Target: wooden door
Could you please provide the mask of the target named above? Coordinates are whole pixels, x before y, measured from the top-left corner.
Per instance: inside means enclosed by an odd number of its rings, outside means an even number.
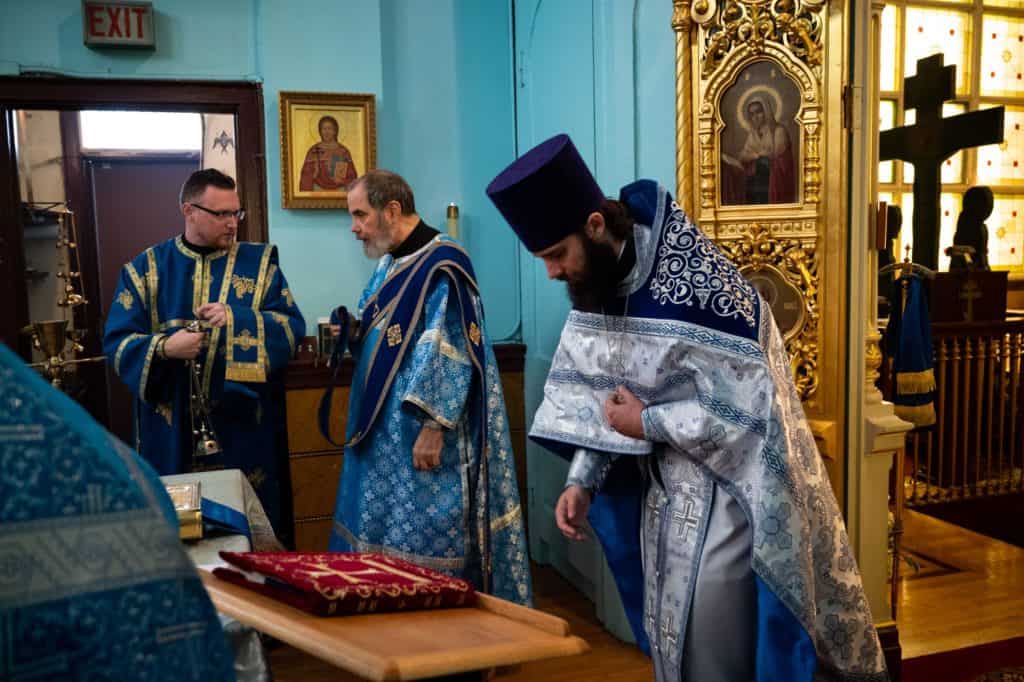
[[[121,267],[145,249],[183,232],[183,218],[180,211],[179,191],[186,178],[198,168],[198,159],[188,157],[136,157],[129,158],[85,158],[86,173],[92,190],[98,277],[98,289],[95,293],[100,311],[98,329],[102,330],[116,289]],[[127,443],[134,443],[132,395],[124,384],[114,373],[112,364],[108,358],[107,371],[109,429]]]

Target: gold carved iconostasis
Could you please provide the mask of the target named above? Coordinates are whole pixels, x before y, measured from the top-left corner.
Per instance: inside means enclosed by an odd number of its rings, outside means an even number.
[[[846,250],[846,144],[842,121],[843,76],[846,63],[843,3],[828,4],[823,0],[675,0],[672,23],[676,33],[677,193],[685,209],[745,273],[771,307],[790,354],[793,376],[838,497],[844,479],[843,424],[845,406]]]

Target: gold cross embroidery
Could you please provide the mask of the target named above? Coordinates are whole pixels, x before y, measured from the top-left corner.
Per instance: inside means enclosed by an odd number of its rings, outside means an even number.
[[[469,330],[469,336],[471,340],[475,345],[479,346],[481,341],[481,331],[475,322],[471,322]]]
[[[237,298],[241,298],[247,294],[251,294],[255,292],[255,280],[252,278],[236,275],[232,275],[231,282],[231,286],[234,287]]]
[[[394,324],[389,327],[387,331],[387,340],[389,347],[392,347],[398,345],[402,342],[402,331],[399,324]]]
[[[254,337],[252,335],[250,331],[246,329],[234,337],[233,344],[240,346],[247,351],[254,347],[259,345],[259,341]]]
[[[338,577],[350,584],[366,583],[361,576],[382,575],[392,575],[406,578],[417,584],[429,584],[431,580],[395,568],[382,563],[364,560],[367,568],[355,570],[343,570],[334,568],[323,562],[305,562],[296,565],[296,569],[315,580],[323,577],[334,576]]]
[[[291,293],[289,288],[285,288],[281,290],[281,294],[285,299],[289,307],[294,307],[294,300]]]
[[[119,303],[123,306],[126,311],[131,309],[134,299],[131,293],[126,290],[122,290],[118,295],[117,299]]]

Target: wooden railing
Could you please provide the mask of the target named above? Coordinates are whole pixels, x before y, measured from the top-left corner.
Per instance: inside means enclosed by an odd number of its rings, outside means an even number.
[[[1024,349],[1024,319],[1016,318],[1001,322],[933,324],[932,328],[935,355],[936,399],[936,425],[914,429],[908,434],[905,488],[906,504],[916,505],[1019,492],[1024,492],[1024,384],[1022,377]],[[887,377],[882,386],[883,394],[891,400],[891,362],[886,358]]]

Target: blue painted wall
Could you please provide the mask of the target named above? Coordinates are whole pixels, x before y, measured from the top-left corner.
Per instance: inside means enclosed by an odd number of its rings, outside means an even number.
[[[674,36],[670,24],[672,7],[669,0],[515,0],[515,17],[518,142],[520,154],[555,133],[568,132],[607,195],[615,196],[621,186],[639,177],[651,177],[674,190]],[[567,465],[558,458],[533,444],[529,445],[531,554],[538,560],[551,563],[595,601],[599,617],[619,636],[630,637],[609,572],[596,542],[568,543],[553,525],[553,507],[564,484]],[[528,347],[526,370],[526,410],[529,420],[541,400],[544,381],[569,306],[563,283],[548,281],[543,264],[524,251],[522,255],[523,335]]]
[[[264,88],[270,237],[280,248],[283,268],[312,331],[318,318],[340,303],[354,303],[372,268],[349,233],[350,215],[342,210],[284,210],[281,205],[278,93],[282,90],[373,93],[378,99],[378,164],[406,175],[417,195],[418,207],[428,222],[443,227],[447,203],[455,201],[462,210],[464,238],[475,260],[488,309],[488,328],[493,338],[515,338],[519,330],[518,258],[512,236],[500,228],[499,217],[482,192],[486,182],[514,153],[510,2],[477,2],[473,0],[293,0],[155,0],[157,44],[156,51],[89,50],[82,43],[81,3],[77,0],[4,0],[0,5],[0,75],[40,72],[92,77],[247,80],[261,82]]]
[[[519,338],[519,275],[518,242],[484,193],[486,185],[515,155],[515,113],[512,78],[511,7],[506,1],[454,0],[386,0],[381,4],[384,65],[384,91],[382,96],[380,165],[400,171],[414,186],[418,211],[428,223],[443,229],[448,203],[455,202],[460,208],[460,240],[470,250],[484,298],[488,331],[495,341]]]
[[[27,71],[44,71],[79,76],[92,76],[207,79],[259,79],[256,54],[257,26],[253,0],[220,0],[213,2],[186,0],[154,2],[157,43],[156,51],[112,50],[95,51],[84,46],[80,0],[4,0],[0,5],[0,75],[15,75]]]
[[[350,233],[351,220],[346,210],[283,209],[281,205],[281,169],[278,95],[280,91],[306,91],[372,93],[379,97],[383,88],[380,7],[379,0],[349,0],[343,4],[332,0],[304,0],[297,2],[254,1],[250,4],[256,30],[255,61],[264,89],[268,186],[269,238],[279,246],[282,265],[296,299],[305,316],[310,335],[314,333],[317,317],[326,317],[336,305],[354,305],[373,268]],[[195,16],[205,17],[205,10]]]

